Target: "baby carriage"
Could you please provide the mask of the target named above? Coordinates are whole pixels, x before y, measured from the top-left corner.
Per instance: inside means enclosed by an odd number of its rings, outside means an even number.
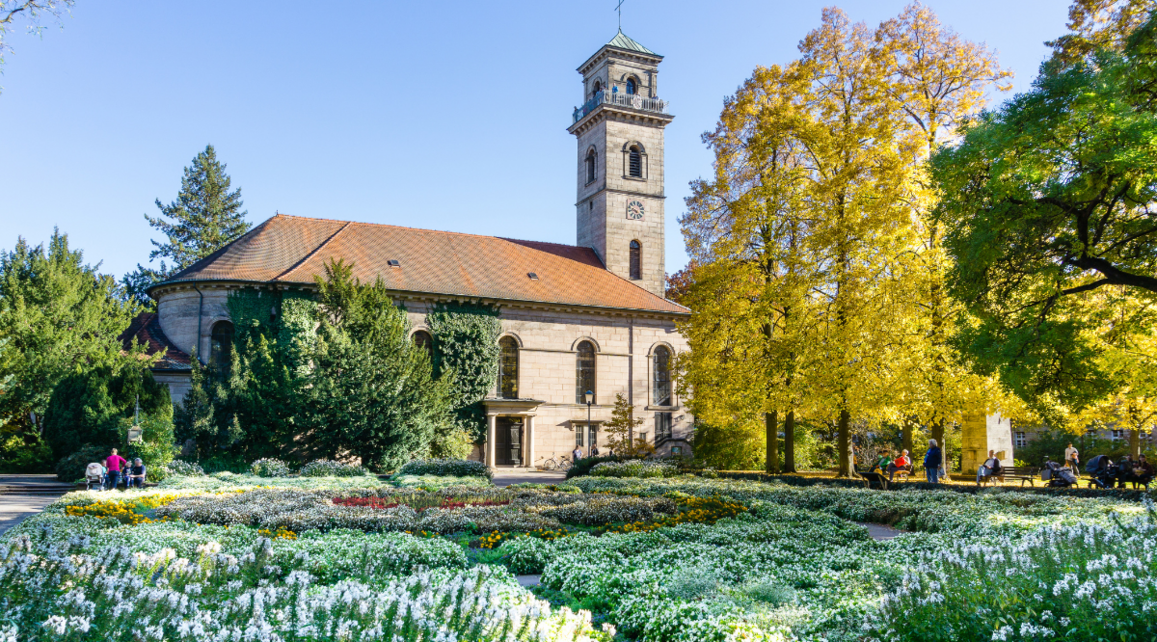
[[[1092,476],[1092,478],[1089,483],[1090,487],[1105,488],[1112,488],[1117,479],[1119,467],[1112,462],[1106,455],[1098,455],[1089,460],[1086,465],[1086,472]]]
[[[1042,473],[1042,480],[1047,481],[1047,487],[1054,487],[1067,488],[1078,483],[1076,476],[1067,468],[1056,462],[1046,460]]]
[[[104,466],[99,463],[94,462],[87,465],[85,473],[86,490],[91,490],[95,487],[100,490],[106,490],[107,478]]]

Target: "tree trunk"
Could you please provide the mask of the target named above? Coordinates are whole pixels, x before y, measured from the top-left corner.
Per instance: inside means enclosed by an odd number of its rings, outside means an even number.
[[[786,415],[785,419],[784,430],[785,435],[784,440],[784,473],[796,473],[794,445],[794,435],[795,423],[794,410],[789,410]]]
[[[1140,431],[1135,429],[1129,431],[1130,453],[1134,461],[1136,461],[1140,455]]]
[[[853,477],[854,469],[853,454],[851,449],[850,430],[850,413],[845,409],[840,412],[838,427],[838,432],[839,466],[838,476],[848,478]]]
[[[913,428],[911,420],[905,420],[902,429],[902,449],[907,450],[911,454],[913,447]]]
[[[766,462],[765,469],[768,474],[779,474],[778,433],[778,411],[772,411],[765,414],[766,448]]]

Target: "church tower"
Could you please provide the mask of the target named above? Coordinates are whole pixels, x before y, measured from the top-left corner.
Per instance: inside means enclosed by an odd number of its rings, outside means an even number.
[[[666,102],[659,98],[657,76],[662,57],[620,32],[577,69],[583,80],[583,105],[574,111],[572,124],[568,130],[577,138],[577,245],[593,248],[609,271],[633,282],[662,297],[665,289],[664,242],[664,127],[674,119],[666,111]]]

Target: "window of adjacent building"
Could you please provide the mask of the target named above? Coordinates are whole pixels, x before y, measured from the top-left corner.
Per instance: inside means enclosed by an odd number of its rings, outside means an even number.
[[[633,95],[637,93],[637,84],[634,78],[628,78],[626,85],[626,93],[629,95]]]
[[[671,351],[665,346],[660,345],[655,348],[653,355],[653,404],[657,406],[672,406],[672,396],[670,371],[671,365]]]
[[[1121,429],[1113,429],[1111,434],[1113,440],[1121,440],[1125,438],[1125,431]]]
[[[498,391],[501,398],[518,399],[518,381],[519,347],[517,341],[512,337],[502,337],[499,343],[501,353],[499,364],[499,380]]]
[[[210,345],[209,365],[217,367],[227,372],[231,364],[231,354],[234,335],[234,325],[228,321],[220,321],[213,325],[211,330]]]
[[[655,414],[655,437],[657,442],[671,437],[672,427],[672,413],[661,412]]]
[[[587,426],[583,424],[574,427],[576,438],[576,447],[580,448],[584,447],[584,436]]]
[[[433,359],[433,340],[431,335],[427,332],[423,330],[417,330],[412,336],[413,343],[418,347],[426,351],[429,356]]]
[[[597,154],[593,149],[588,152],[586,159],[586,172],[587,176],[586,181],[588,184],[596,180],[596,168]]]
[[[589,341],[581,341],[577,347],[576,372],[576,401],[580,404],[586,404],[585,392],[589,391],[596,392],[596,362],[594,345]]]
[[[629,250],[629,269],[630,279],[639,281],[642,277],[642,272],[641,265],[642,261],[641,252],[641,243],[636,240],[631,240]]]
[[[1014,446],[1018,448],[1027,446],[1027,442],[1026,433],[1022,431],[1014,432]]]
[[[638,146],[631,146],[629,149],[629,175],[632,177],[642,177],[642,154]]]

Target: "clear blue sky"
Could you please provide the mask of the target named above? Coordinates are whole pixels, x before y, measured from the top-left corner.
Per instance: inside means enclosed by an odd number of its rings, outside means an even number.
[[[154,199],[174,200],[183,168],[211,142],[243,195],[251,223],[281,213],[365,221],[574,244],[575,140],[565,130],[582,93],[576,67],[616,34],[615,0],[444,2],[354,1],[350,2],[78,0],[63,29],[49,28],[41,38],[13,32],[0,92],[0,247],[11,250],[18,236],[44,243],[56,225],[95,263],[117,276],[146,261],[153,233],[141,214],[156,214]],[[715,124],[723,102],[757,65],[783,64],[795,58],[797,41],[818,24],[825,1],[703,0],[627,0],[623,12],[623,32],[663,56],[660,91],[676,118],[667,129],[667,270],[672,273],[687,262],[677,223],[690,180],[709,173],[711,158],[699,136]],[[1064,32],[1068,2],[1063,0],[940,0],[927,3],[959,34],[999,50],[1001,63],[1016,72],[1015,90],[1027,89],[1047,51],[1042,42]],[[905,0],[839,2],[852,19],[873,25],[900,12]]]

